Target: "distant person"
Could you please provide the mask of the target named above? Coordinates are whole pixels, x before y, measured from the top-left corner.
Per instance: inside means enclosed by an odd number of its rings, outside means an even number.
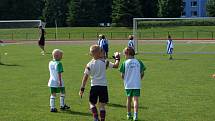
[[[108,60],[104,59],[104,56],[103,49],[97,45],[92,45],[90,48],[90,54],[92,57],[92,59],[86,66],[82,80],[82,83],[80,88],[79,95],[82,97],[84,93],[85,87],[87,83],[88,78],[90,77],[91,79],[91,87],[89,95],[89,100],[90,108],[94,118],[94,121],[105,121],[106,112],[105,107],[105,106],[108,102],[109,101],[107,84],[106,71],[107,68],[118,68],[120,60],[120,56],[119,53],[116,52],[114,58],[115,56],[115,63],[109,62]],[[100,119],[102,120],[99,120],[97,108],[96,105],[98,100],[99,101]]]
[[[101,46],[100,45],[100,43],[102,39],[102,35],[101,33],[98,37],[97,45]]]
[[[40,40],[39,38],[38,44],[42,51],[41,52],[42,55],[46,54],[45,53],[45,33],[46,35],[45,29],[41,26],[39,26]]]
[[[55,108],[55,102],[56,94],[59,93],[60,93],[60,109],[63,110],[69,109],[70,107],[66,105],[64,101],[65,97],[65,89],[64,82],[62,77],[63,69],[62,63],[59,61],[61,60],[63,55],[63,51],[59,49],[54,49],[52,53],[53,58],[54,59],[49,62],[49,68],[50,76],[49,80],[48,85],[50,88],[51,95],[50,98],[50,112],[57,112],[57,108]]]
[[[132,47],[135,51],[135,43],[134,36],[133,35],[129,35],[128,39],[129,39],[128,43],[128,47]]]
[[[138,99],[140,95],[141,83],[141,79],[143,78],[144,74],[144,72],[146,68],[142,62],[142,61],[135,59],[134,54],[135,56],[135,52],[133,48],[131,47],[126,47],[124,50],[125,59],[127,59],[121,64],[120,68],[121,76],[124,81],[124,87],[126,92],[127,100],[127,104],[126,102],[127,108],[127,119],[130,120],[133,118],[134,121],[137,121],[138,119]],[[134,110],[134,114],[132,118],[131,109],[131,104],[133,98]]]
[[[109,45],[108,41],[105,36],[106,35],[102,35],[101,38],[99,45],[104,51],[103,51],[106,59],[107,58],[108,58]]]
[[[173,50],[174,46],[173,41],[170,35],[168,35],[167,46],[167,53],[169,56],[169,60],[172,60],[173,59],[172,54],[173,54]]]

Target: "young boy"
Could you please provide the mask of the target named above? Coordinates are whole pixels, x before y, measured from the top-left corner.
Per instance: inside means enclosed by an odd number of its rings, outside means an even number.
[[[63,67],[61,62],[59,61],[61,60],[63,55],[63,51],[59,49],[54,49],[52,53],[53,57],[53,60],[49,62],[49,66],[50,76],[49,80],[48,85],[50,88],[51,95],[50,98],[50,112],[57,112],[57,109],[55,107],[55,103],[56,93],[60,93],[61,97],[60,95],[60,109],[63,110],[69,109],[70,107],[66,105],[64,101],[65,97],[65,91],[64,82],[62,78]]]
[[[105,36],[106,35],[102,35],[101,38],[99,45],[102,49],[103,49],[105,58],[108,58],[108,54],[109,48],[108,41]]]
[[[127,117],[128,119],[132,119],[131,110],[131,103],[133,98],[134,108],[134,115],[133,120],[136,121],[137,121],[138,117],[138,97],[140,96],[141,82],[142,77],[143,79],[145,69],[146,69],[144,65],[141,61],[134,58],[135,52],[133,48],[132,47],[128,47],[124,49],[124,52],[126,60],[121,64],[120,68],[121,76],[124,81],[124,85],[127,97]]]
[[[92,60],[87,64],[85,69],[84,74],[82,81],[81,87],[79,93],[80,97],[81,95],[81,98],[84,92],[87,81],[89,76],[91,77],[91,88],[90,92],[89,99],[90,108],[94,118],[94,121],[99,121],[98,113],[96,105],[97,104],[97,100],[99,99],[99,103],[100,117],[101,121],[105,121],[106,112],[105,109],[106,102],[107,104],[109,100],[108,95],[107,83],[106,74],[106,70],[108,67],[113,68],[118,68],[120,60],[120,56],[118,52],[115,53],[115,63],[109,62],[109,61],[104,59],[104,56],[103,49],[97,45],[92,45],[90,48],[90,55],[92,56]]]
[[[134,36],[133,35],[129,35],[128,39],[129,39],[128,43],[128,47],[132,47],[135,51],[135,45]]]
[[[39,26],[40,40],[39,38],[38,44],[42,51],[41,52],[42,55],[46,54],[45,53],[45,33],[46,35],[45,29],[41,26]]]
[[[168,35],[167,46],[167,53],[169,56],[169,60],[172,60],[173,59],[172,55],[173,53],[173,46],[174,48],[173,42],[170,35]]]

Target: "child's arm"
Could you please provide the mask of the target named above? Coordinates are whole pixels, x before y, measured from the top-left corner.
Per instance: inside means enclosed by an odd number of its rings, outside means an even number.
[[[89,76],[86,74],[85,73],[82,79],[82,82],[81,87],[79,93],[79,94],[81,97],[82,99],[83,92],[84,94],[85,86],[86,84]]]
[[[124,73],[121,73],[121,78],[124,79]]]
[[[62,73],[58,73],[58,76],[59,80],[58,78],[59,84],[60,88],[62,85],[62,79],[61,81],[62,77]]]

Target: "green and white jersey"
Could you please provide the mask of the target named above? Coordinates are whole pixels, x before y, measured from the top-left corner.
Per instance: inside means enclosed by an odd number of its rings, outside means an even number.
[[[144,70],[145,72],[145,68],[146,69],[144,65],[140,60],[134,59],[129,59],[125,60],[121,65],[120,68],[120,72],[124,74],[124,85],[125,89],[140,89],[141,87],[141,72],[142,74]]]
[[[113,65],[115,65],[107,60],[103,59],[96,59],[98,60],[92,59],[87,65],[85,69],[84,74],[86,74],[90,76],[91,80],[91,86],[107,86],[106,71],[107,68],[110,67],[108,68],[113,68]]]
[[[49,62],[49,68],[50,76],[48,84],[49,87],[59,87],[59,78],[58,73],[62,73],[63,71],[63,67],[61,62],[59,61],[53,60]],[[64,83],[62,78],[61,76],[62,83],[62,87],[64,87]]]

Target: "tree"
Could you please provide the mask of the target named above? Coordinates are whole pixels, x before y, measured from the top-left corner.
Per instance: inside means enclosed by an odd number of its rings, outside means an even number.
[[[182,5],[183,1],[181,0],[158,0],[158,10],[159,8],[158,13],[158,17],[180,17],[181,15],[181,13],[183,9]]]
[[[0,19],[3,20],[16,20],[27,19],[40,19],[42,15],[42,11],[44,6],[44,0],[39,0],[35,1],[31,0],[18,0],[20,1],[14,0],[1,0],[0,9]]]
[[[206,6],[207,11],[207,15],[211,17],[215,17],[215,0],[208,0]]]
[[[113,22],[120,26],[132,26],[133,20],[133,18],[138,17],[142,17],[141,8],[139,0],[113,0],[113,5],[112,18]]]
[[[66,24],[66,20],[68,11],[68,4],[69,0],[45,0],[45,7],[43,13],[44,11],[44,17],[47,24],[47,26],[55,26],[56,23],[59,26],[64,26],[68,25]]]
[[[158,7],[158,0],[138,0],[140,1],[141,9],[142,14],[144,18],[153,18],[157,17]]]

